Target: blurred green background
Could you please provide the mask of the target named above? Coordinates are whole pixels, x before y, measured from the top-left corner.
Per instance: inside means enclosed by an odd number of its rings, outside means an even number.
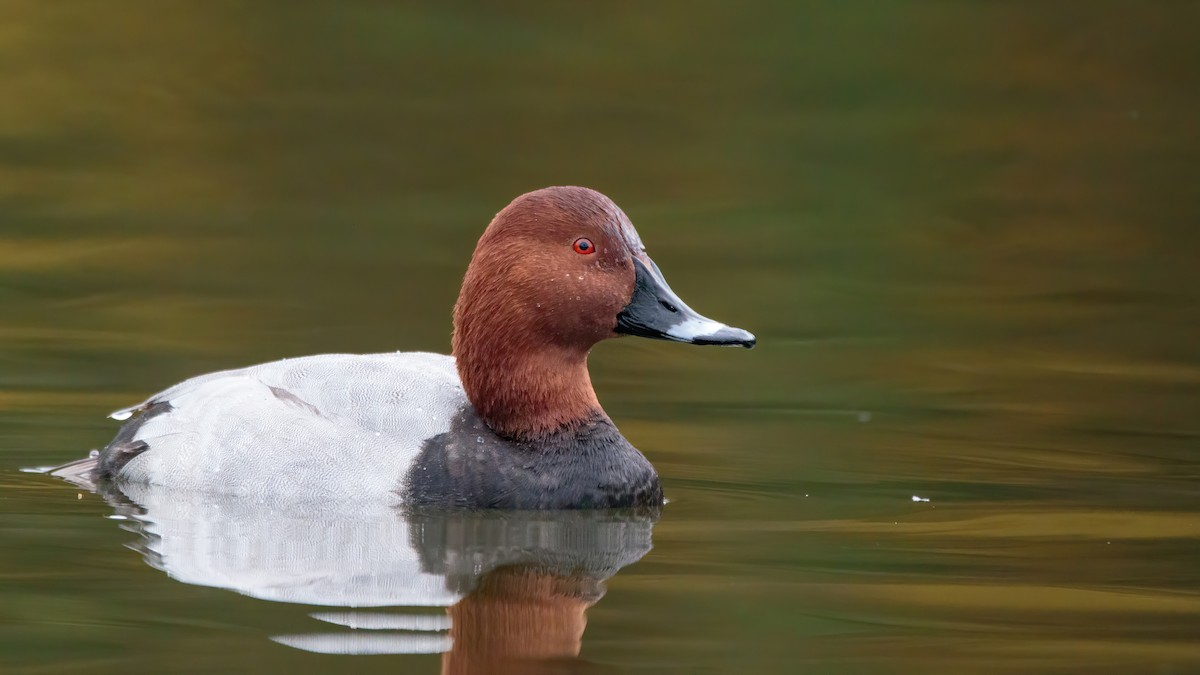
[[[696,309],[759,335],[753,353],[624,340],[599,346],[592,357],[592,378],[609,413],[662,472],[672,502],[654,531],[655,550],[615,578],[590,615],[582,655],[632,673],[1190,672],[1200,668],[1200,297],[1200,86],[1200,6],[1192,2],[855,2],[451,3],[0,0],[0,668],[10,672],[437,672],[436,657],[317,658],[265,640],[304,618],[298,609],[173,582],[129,551],[101,501],[17,468],[66,461],[108,441],[114,429],[103,415],[190,375],[277,358],[330,351],[448,350],[451,305],[475,240],[493,214],[517,194],[550,184],[582,184],[609,194],[629,215],[675,289]]]

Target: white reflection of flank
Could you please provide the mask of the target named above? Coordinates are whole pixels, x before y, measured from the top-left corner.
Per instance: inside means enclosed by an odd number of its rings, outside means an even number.
[[[406,513],[385,505],[340,506],[326,502],[271,501],[169,490],[146,485],[80,486],[98,490],[115,508],[114,517],[124,519],[121,526],[142,536],[133,547],[152,565],[182,583],[227,589],[262,600],[351,609],[312,612],[313,619],[351,629],[347,632],[272,636],[274,642],[303,650],[334,654],[406,654],[446,652],[453,648],[451,610],[496,570],[528,569],[538,578],[563,578],[562,588],[578,588],[580,607],[592,604],[603,594],[603,581],[644,555],[651,547],[651,529],[657,514],[622,514],[607,512],[468,512]],[[364,611],[357,608],[414,608],[395,611]]]
[[[449,616],[436,614],[399,614],[372,612],[347,611],[345,612],[320,612],[309,615],[314,619],[354,629],[375,630],[439,631],[451,629],[451,622]]]
[[[226,588],[259,599],[302,604],[344,607],[399,606],[450,606],[462,595],[447,588],[443,575],[424,572],[408,521],[386,506],[371,507],[359,506],[352,513],[340,513],[326,504],[297,502],[272,503],[243,498],[183,493],[142,485],[122,486],[123,493],[145,510],[136,516],[145,537],[142,548],[148,562],[177,580],[188,584]]]
[[[349,633],[339,634],[309,634],[274,636],[270,638],[274,642],[298,649],[315,653],[349,655],[406,654],[433,654],[447,652],[452,648],[452,642],[449,636],[396,633],[371,634]]]

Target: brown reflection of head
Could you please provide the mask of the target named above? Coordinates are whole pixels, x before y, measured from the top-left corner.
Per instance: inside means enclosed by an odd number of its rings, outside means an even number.
[[[573,576],[565,577],[525,567],[507,567],[495,570],[485,576],[475,590],[448,610],[452,621],[451,636],[454,646],[443,656],[442,671],[443,675],[485,675],[610,673],[616,670],[582,661],[578,657],[586,621],[585,611],[603,595],[602,583],[594,579]]]

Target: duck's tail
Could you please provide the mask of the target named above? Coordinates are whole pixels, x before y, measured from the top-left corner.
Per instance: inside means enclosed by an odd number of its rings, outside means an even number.
[[[59,466],[50,468],[44,471],[46,474],[63,479],[79,487],[93,491],[96,489],[95,476],[100,454],[94,450],[88,456]]]

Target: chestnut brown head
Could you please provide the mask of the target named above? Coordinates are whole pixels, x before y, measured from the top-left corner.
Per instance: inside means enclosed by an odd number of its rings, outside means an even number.
[[[476,326],[522,333],[493,337],[547,343],[561,348],[585,351],[597,342],[613,335],[617,316],[632,296],[635,276],[632,259],[643,248],[628,218],[611,200],[587,188],[566,187],[542,189],[517,198],[497,215],[478,242],[455,309],[456,341],[469,337]]]
[[[572,418],[599,410],[586,371],[586,354],[598,341],[627,334],[692,343],[754,346],[754,335],[698,315],[673,293],[647,252],[629,219],[611,200],[596,191],[580,187],[550,187],[520,196],[498,213],[479,240],[455,306],[453,347],[464,388],[478,412],[498,431],[518,435],[522,426],[544,427],[571,423]]]

